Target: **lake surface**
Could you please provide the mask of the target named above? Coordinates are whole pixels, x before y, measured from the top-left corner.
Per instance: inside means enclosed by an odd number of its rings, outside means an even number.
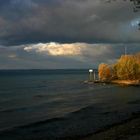
[[[44,121],[45,126],[41,125],[35,129],[40,129],[43,127],[48,131],[48,137],[55,136],[61,137],[66,136],[72,136],[86,134],[96,131],[100,128],[115,122],[128,118],[131,114],[140,111],[140,87],[121,87],[117,85],[107,84],[109,85],[99,84],[89,85],[82,82],[88,79],[88,70],[11,70],[7,71],[3,70],[4,71],[0,71],[0,131],[7,130],[15,128],[19,128],[23,126],[32,126],[32,130],[36,126],[34,125]],[[65,118],[65,120],[56,121],[55,118]],[[51,120],[55,120],[48,124],[47,120]]]

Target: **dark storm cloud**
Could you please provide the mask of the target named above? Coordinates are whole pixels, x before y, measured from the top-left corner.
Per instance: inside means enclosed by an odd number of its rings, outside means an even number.
[[[107,3],[103,2],[105,0],[1,0],[0,3],[0,69],[19,69],[26,68],[28,69],[37,68],[91,68],[89,67],[97,68],[98,64],[103,62],[111,64],[115,62],[124,52],[124,46],[127,46],[128,53],[137,53],[140,49],[140,32],[138,29],[137,24],[140,19],[140,13],[133,13],[133,5],[128,1],[119,0],[111,3]]]
[[[95,43],[96,42],[103,43],[118,42],[116,43],[125,42],[139,42],[140,40],[139,36],[140,32],[135,28],[131,26],[131,22],[140,16],[137,13],[133,14],[132,5],[128,2],[123,2],[119,0],[119,2],[107,3],[102,2],[104,1],[96,0],[51,0],[7,0],[0,2],[0,44],[11,45],[31,43],[46,42],[54,41],[57,42],[91,42]]]

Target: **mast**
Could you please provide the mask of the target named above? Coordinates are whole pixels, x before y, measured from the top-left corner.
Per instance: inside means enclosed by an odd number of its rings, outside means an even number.
[[[94,69],[94,81],[96,81],[96,74]]]
[[[125,46],[125,57],[127,54],[127,46]]]

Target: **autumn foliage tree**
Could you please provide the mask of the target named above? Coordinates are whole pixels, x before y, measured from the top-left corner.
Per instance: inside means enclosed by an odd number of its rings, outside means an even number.
[[[98,72],[100,81],[107,81],[105,82],[112,80],[140,80],[140,53],[139,53],[135,55],[122,55],[120,59],[116,63],[111,66],[110,66],[106,64],[100,64],[99,67]]]
[[[125,55],[121,56],[121,57],[113,68],[114,69],[116,70],[113,70],[117,72],[115,73],[117,78],[121,80],[134,80],[138,78],[139,74],[139,70],[140,66],[137,62],[136,57],[132,55]]]
[[[99,65],[98,72],[100,81],[110,81],[112,74],[111,73],[111,69],[109,65],[103,63]]]

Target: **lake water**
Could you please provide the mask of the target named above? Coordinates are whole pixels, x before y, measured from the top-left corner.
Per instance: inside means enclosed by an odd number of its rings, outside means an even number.
[[[32,124],[37,124],[44,121],[45,127],[48,133],[48,136],[55,136],[61,137],[66,136],[86,134],[97,130],[100,128],[115,122],[128,118],[131,114],[140,111],[140,87],[121,87],[117,85],[92,84],[90,85],[82,83],[85,79],[86,81],[88,77],[88,70],[11,70],[7,71],[3,70],[4,71],[0,71],[0,131],[16,128],[23,126],[33,125],[33,130],[35,125]],[[48,124],[46,121],[54,118],[64,118],[67,120],[58,120]],[[41,124],[40,128],[44,127]]]

